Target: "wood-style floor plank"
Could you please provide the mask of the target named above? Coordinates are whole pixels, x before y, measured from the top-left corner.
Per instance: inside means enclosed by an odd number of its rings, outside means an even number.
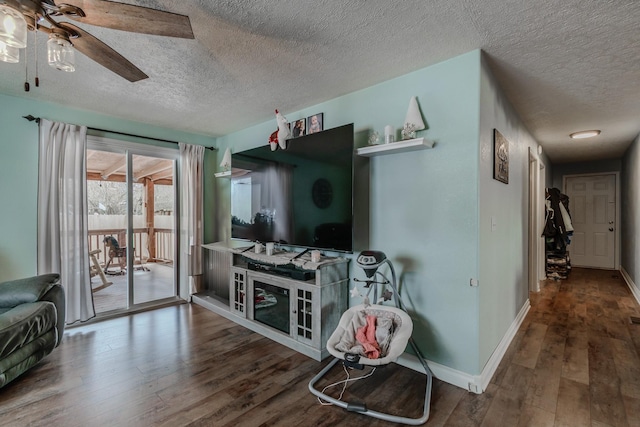
[[[566,338],[553,332],[549,329],[542,342],[542,348],[535,368],[533,371],[533,376],[530,387],[527,394],[527,404],[533,406],[555,414],[560,381]]]
[[[555,423],[555,413],[546,411],[542,409],[528,405],[524,405],[520,414],[519,421],[517,425],[519,427],[553,427]]]
[[[560,427],[589,426],[591,422],[589,386],[563,378],[561,378],[556,413],[555,426]]]
[[[496,393],[486,414],[481,425],[486,427],[497,426],[513,426],[517,425],[534,375],[533,370],[514,363],[510,365],[501,387]]]
[[[563,360],[561,377],[588,385],[589,383],[589,366],[588,343],[587,332],[582,332],[573,334],[566,338],[564,355]]]
[[[549,326],[538,322],[532,322],[527,330],[520,346],[513,358],[512,362],[531,369],[535,368],[540,352],[541,352],[543,340]]]
[[[0,426],[56,426],[240,426],[255,427],[300,425],[314,426],[385,427],[393,424],[331,406],[322,406],[307,389],[308,381],[328,363],[314,361],[196,305],[181,305],[67,329],[62,345],[27,373],[0,390]],[[574,269],[567,281],[545,283],[540,293],[530,295],[531,309],[515,335],[485,393],[478,395],[434,379],[429,426],[573,426],[640,426],[640,326],[629,322],[630,315],[640,316],[640,308],[617,271]],[[412,417],[421,416],[425,376],[395,364],[378,370],[371,378],[350,384],[345,392],[346,400],[365,401],[370,408]],[[320,388],[346,377],[339,364],[319,384]],[[339,388],[329,392],[337,397]]]

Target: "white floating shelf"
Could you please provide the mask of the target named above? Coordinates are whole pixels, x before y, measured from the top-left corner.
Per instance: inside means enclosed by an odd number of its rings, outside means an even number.
[[[371,157],[376,156],[397,153],[414,151],[432,148],[435,143],[425,138],[417,138],[415,139],[407,140],[390,143],[368,146],[357,149],[357,154],[361,156]]]
[[[245,175],[251,171],[237,168],[233,168],[229,171],[219,172],[214,174],[216,178],[227,178],[229,177],[234,178],[239,177]]]

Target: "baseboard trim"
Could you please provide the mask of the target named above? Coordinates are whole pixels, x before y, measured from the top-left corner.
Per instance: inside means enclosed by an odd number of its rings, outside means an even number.
[[[527,300],[487,362],[481,374],[482,375],[473,375],[427,360],[427,363],[434,376],[440,380],[474,393],[479,394],[483,393],[488,386],[503,357],[530,309],[531,305],[529,300]],[[400,365],[406,367],[415,371],[423,373],[423,369],[417,357],[411,354],[405,353],[396,361]]]
[[[480,375],[474,375],[466,373],[432,361],[427,360],[427,364],[435,377],[442,381],[476,394],[481,394],[486,390],[505,353],[523,321],[531,306],[529,300],[527,300],[489,359]],[[193,298],[193,303],[203,306],[213,311],[238,323],[237,315],[232,317],[226,305],[223,310],[218,307],[219,303],[209,297],[204,299],[195,295]],[[405,353],[395,362],[400,365],[420,373],[424,373],[424,369],[418,358],[414,354]],[[214,301],[213,305],[210,301]],[[239,323],[246,327],[243,323]]]
[[[490,382],[505,354],[508,348],[520,327],[531,307],[529,299],[527,299],[525,303],[498,345],[485,365],[480,377],[480,385],[482,391],[486,390]]]
[[[638,303],[639,305],[640,303],[640,288],[633,281],[629,275],[624,268],[625,267],[620,266],[620,271],[631,292]]]
[[[442,381],[458,387],[478,394],[482,393],[476,386],[479,377],[471,375],[437,363],[432,361],[427,360],[427,363],[433,374],[437,378]],[[405,352],[396,362],[397,364],[413,370],[417,372],[424,373],[424,370],[420,362],[416,356]]]

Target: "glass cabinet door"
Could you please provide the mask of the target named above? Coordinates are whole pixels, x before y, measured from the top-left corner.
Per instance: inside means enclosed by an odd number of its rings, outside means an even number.
[[[232,271],[230,295],[230,307],[233,312],[242,317],[246,317],[246,293],[247,279],[245,270],[233,268]]]
[[[313,290],[302,286],[296,288],[295,309],[295,336],[298,341],[306,342],[311,345],[315,337],[315,332],[313,327],[314,319],[314,294]]]

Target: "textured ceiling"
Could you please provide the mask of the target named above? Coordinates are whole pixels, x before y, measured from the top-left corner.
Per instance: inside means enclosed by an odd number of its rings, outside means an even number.
[[[44,36],[38,37],[40,87],[23,93],[24,60],[21,65],[0,63],[0,92],[90,110],[117,117],[210,136],[222,135],[271,119],[274,104],[284,111],[295,111],[479,48],[487,53],[492,70],[523,121],[554,162],[579,161],[619,157],[640,130],[640,0],[406,0],[395,2],[384,0],[281,0],[231,0],[209,1],[131,0],[123,2],[189,15],[196,40],[179,39],[130,33],[77,24],[115,49],[148,74],[151,78],[132,84],[78,54],[75,74],[55,71],[46,65]],[[598,128],[603,134],[591,140],[571,141],[567,135],[573,131]],[[34,49],[29,48],[29,73],[33,75]]]

